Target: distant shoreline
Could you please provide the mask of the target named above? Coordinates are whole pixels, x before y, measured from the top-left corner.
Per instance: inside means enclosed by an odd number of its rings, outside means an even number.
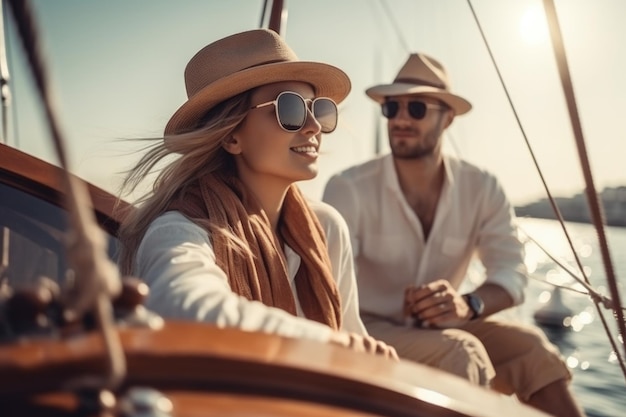
[[[514,207],[518,219],[535,219],[548,220],[559,221],[555,216],[540,216],[536,215],[524,214],[523,215],[518,213],[518,207]],[[591,225],[592,224],[591,220],[576,220],[572,219],[564,218],[564,221],[574,223],[587,224]],[[619,227],[626,228],[625,222],[621,222],[614,223],[604,222],[604,225],[610,227]]]
[[[599,195],[604,213],[605,225],[619,227],[626,227],[626,186],[611,188],[605,188]],[[581,193],[571,197],[555,197],[554,199],[564,220],[569,222],[584,223],[592,224],[588,206],[586,195]],[[558,220],[557,219],[549,200],[545,198],[522,206],[513,207],[517,217],[529,217],[554,220]]]

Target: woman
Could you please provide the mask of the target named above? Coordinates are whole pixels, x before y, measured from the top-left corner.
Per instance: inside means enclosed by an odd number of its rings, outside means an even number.
[[[232,35],[206,46],[191,59],[184,72],[188,99],[175,113],[166,126],[164,140],[148,152],[130,172],[123,185],[123,190],[132,191],[165,157],[170,162],[161,170],[151,193],[139,200],[138,209],[127,217],[120,232],[123,249],[120,260],[123,273],[140,276],[152,288],[146,306],[167,317],[190,319],[292,337],[301,337],[338,344],[355,349],[397,358],[394,349],[368,336],[358,314],[358,305],[351,251],[346,224],[336,211],[324,203],[307,203],[294,182],[315,178],[321,133],[332,133],[337,123],[337,103],[347,97],[351,82],[341,70],[326,64],[301,61],[275,32],[260,29]]]

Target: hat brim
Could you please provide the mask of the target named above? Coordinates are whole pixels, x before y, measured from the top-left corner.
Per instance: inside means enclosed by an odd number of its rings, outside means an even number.
[[[370,98],[379,103],[383,103],[386,97],[404,95],[423,95],[437,99],[445,103],[452,108],[456,115],[461,115],[470,111],[472,106],[469,102],[461,97],[435,87],[418,85],[406,83],[395,83],[391,84],[379,85],[367,89],[366,93]]]
[[[298,61],[280,62],[257,66],[240,71],[210,84],[195,94],[178,109],[170,119],[165,128],[164,135],[170,135],[188,132],[196,128],[199,119],[217,104],[229,98],[253,88],[267,84],[286,81],[298,81],[307,83],[313,86],[316,95],[332,98],[336,103],[342,102],[347,96],[351,88],[351,84],[347,75],[340,69],[331,65],[316,62]]]

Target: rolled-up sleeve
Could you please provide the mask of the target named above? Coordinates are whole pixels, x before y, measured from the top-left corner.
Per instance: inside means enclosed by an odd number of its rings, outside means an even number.
[[[332,332],[331,327],[303,318],[294,316],[280,309],[269,307],[259,302],[247,300],[231,291],[226,274],[216,263],[214,251],[206,231],[177,212],[168,212],[155,220],[144,236],[137,253],[135,265],[135,274],[143,279],[150,287],[150,293],[145,306],[167,318],[184,319],[214,323],[220,327],[234,327],[249,331],[259,331],[288,337],[312,339],[327,342]]]
[[[524,290],[527,284],[527,271],[524,261],[524,249],[519,237],[513,209],[498,182],[493,177],[491,184],[487,185],[483,208],[482,226],[478,238],[478,255],[484,265],[486,274],[486,282],[497,284],[506,290],[512,297],[516,305],[522,303],[524,299]]]

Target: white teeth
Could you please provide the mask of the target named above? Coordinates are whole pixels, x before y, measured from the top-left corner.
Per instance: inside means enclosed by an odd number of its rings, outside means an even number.
[[[304,153],[314,153],[316,152],[316,148],[313,146],[299,146],[301,147],[296,147],[292,148],[295,152]]]

